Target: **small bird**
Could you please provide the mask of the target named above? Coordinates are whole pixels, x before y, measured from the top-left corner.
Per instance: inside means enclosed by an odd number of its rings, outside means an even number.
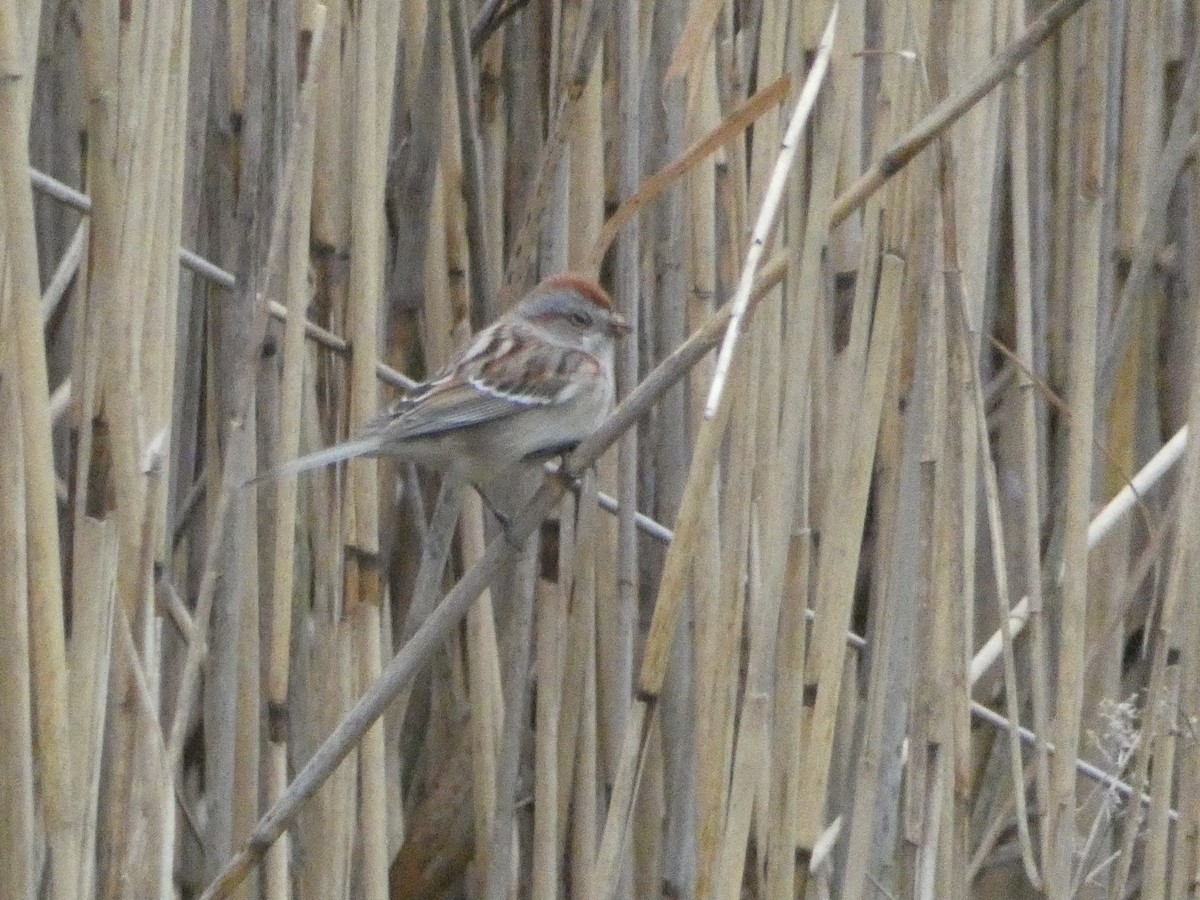
[[[547,277],[510,311],[462,345],[444,368],[372,420],[357,437],[284,464],[254,480],[282,477],[353,458],[388,456],[424,465],[478,487],[497,480],[523,462],[544,459],[569,450],[593,432],[611,410],[614,399],[614,357],[616,340],[630,331],[630,325],[614,310],[609,295],[596,282],[575,273]]]

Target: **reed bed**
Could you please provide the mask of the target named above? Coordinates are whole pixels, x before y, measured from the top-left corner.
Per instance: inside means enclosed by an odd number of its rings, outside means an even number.
[[[0,895],[6,898],[866,898],[1191,898],[1200,882],[1200,446],[1187,438],[1200,424],[1200,4],[1154,0],[905,0],[586,0],[334,0],[0,0],[0,604]],[[384,458],[247,487],[253,473],[348,437],[545,275],[571,270],[598,277],[635,328],[617,355],[618,408],[600,430],[524,491],[504,530],[476,494]]]

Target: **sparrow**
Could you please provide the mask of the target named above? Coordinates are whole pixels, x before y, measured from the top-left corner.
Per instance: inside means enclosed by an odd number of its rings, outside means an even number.
[[[361,434],[349,440],[285,463],[254,480],[287,476],[353,458],[386,456],[420,464],[477,486],[493,482],[520,465],[566,452],[592,433],[609,413],[614,401],[614,358],[616,341],[631,330],[629,324],[614,308],[610,296],[594,281],[574,273],[546,278],[513,308],[458,349],[449,363],[428,381],[421,383],[366,425]]]

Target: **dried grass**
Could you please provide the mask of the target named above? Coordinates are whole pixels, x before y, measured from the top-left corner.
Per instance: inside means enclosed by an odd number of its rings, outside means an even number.
[[[1200,394],[1200,181],[1196,174],[1197,4],[1001,4],[671,0],[573,4],[420,0],[413,2],[0,0],[0,548],[0,682],[0,894],[6,897],[772,897],[1188,897],[1200,874],[1200,607],[1190,601],[1197,572]],[[567,267],[596,273],[637,328],[618,358],[620,409],[544,482],[501,535],[474,492],[440,491],[428,472],[368,461],[247,492],[247,473],[348,435],[542,275]],[[807,79],[815,102],[802,132],[787,127]],[[833,11],[828,73],[809,77]]]

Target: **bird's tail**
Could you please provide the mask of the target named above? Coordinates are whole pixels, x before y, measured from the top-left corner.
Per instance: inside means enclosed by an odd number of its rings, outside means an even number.
[[[287,462],[265,472],[260,473],[245,483],[249,485],[275,480],[346,460],[379,453],[379,438],[371,436],[349,440]]]

